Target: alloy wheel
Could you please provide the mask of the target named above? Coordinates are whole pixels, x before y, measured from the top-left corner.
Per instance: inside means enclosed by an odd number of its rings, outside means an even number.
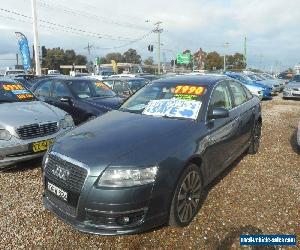
[[[187,175],[183,181],[180,188],[177,199],[177,209],[178,217],[181,223],[185,223],[190,221],[198,210],[201,195],[202,187],[202,183],[201,178],[198,172],[194,171],[190,171]]]

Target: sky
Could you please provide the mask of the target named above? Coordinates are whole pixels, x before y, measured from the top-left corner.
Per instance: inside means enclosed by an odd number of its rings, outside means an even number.
[[[160,21],[163,29],[161,35],[162,61],[169,61],[174,58],[176,54],[188,49],[194,52],[201,48],[207,52],[216,51],[222,55],[244,52],[244,38],[247,37],[247,61],[249,67],[259,68],[268,71],[276,67],[282,70],[300,63],[300,29],[299,0],[225,0],[174,0],[170,1],[160,0],[145,1],[135,0],[124,1],[120,0],[109,1],[97,0],[37,0],[38,27],[40,44],[48,48],[59,47],[66,49],[73,49],[78,53],[86,55],[92,60],[97,56],[102,56],[111,52],[124,52],[130,48],[136,49],[143,59],[152,56],[156,59],[156,50],[152,53],[147,51],[147,45],[154,44],[154,51],[157,47],[157,34],[151,32],[156,22]],[[33,43],[31,0],[2,0],[0,8],[0,68],[15,64],[15,54],[19,52],[14,32],[18,31],[23,33],[27,36],[30,47]],[[92,47],[89,54],[86,48],[89,43]],[[229,43],[229,47],[225,48],[224,43]]]

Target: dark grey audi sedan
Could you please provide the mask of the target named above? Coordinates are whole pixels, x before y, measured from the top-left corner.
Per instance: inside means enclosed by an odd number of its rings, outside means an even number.
[[[43,166],[44,174],[44,206],[79,231],[98,234],[109,235],[136,233],[163,225],[182,227],[188,225],[200,209],[203,190],[209,183],[244,152],[254,154],[258,151],[262,124],[260,102],[242,84],[225,76],[201,75],[203,76],[186,76],[169,78],[155,81],[139,90],[124,103],[119,110],[109,112],[101,117],[97,118],[78,127],[56,141],[45,157]]]

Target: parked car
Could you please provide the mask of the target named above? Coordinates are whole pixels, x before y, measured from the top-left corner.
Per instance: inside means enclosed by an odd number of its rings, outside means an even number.
[[[252,80],[245,75],[241,73],[231,72],[225,72],[225,76],[226,75],[241,82],[243,84],[251,91],[251,93],[257,96],[261,99],[265,100],[269,100],[272,99],[272,88],[263,84]]]
[[[254,154],[258,151],[262,124],[260,101],[255,97],[241,84],[224,76],[183,76],[155,81],[145,86],[127,100],[119,110],[113,111],[80,126],[57,141],[45,157],[43,166],[44,194],[44,206],[76,229],[84,232],[110,235],[135,233],[166,224],[180,227],[189,225],[200,208],[203,191],[208,184],[245,151]]]
[[[49,77],[36,83],[31,89],[39,99],[64,110],[72,116],[76,125],[94,118],[114,109],[118,109],[122,102],[122,99],[118,96],[104,84],[96,80],[86,78],[72,77]]]
[[[8,79],[2,78],[0,82],[0,169],[6,168],[19,162],[28,160],[42,156],[56,138],[72,128],[74,125],[72,118],[65,112],[48,104],[38,101],[31,91],[27,89],[19,83]]]
[[[279,85],[279,90],[280,88],[279,92],[281,92],[283,90],[285,83],[282,79],[271,78],[262,74],[257,74],[256,72],[255,77],[256,75],[259,80],[260,78],[260,81],[266,81],[270,82],[274,85],[277,86],[275,85]]]
[[[123,77],[121,78],[112,78],[104,79],[101,81],[105,84],[121,97],[123,98],[127,98],[128,97],[144,86],[150,82],[149,80],[142,78],[134,77],[136,78],[129,77],[127,78]]]
[[[283,91],[283,98],[287,99],[288,98],[300,98],[300,75],[295,75],[291,80],[285,87]]]
[[[22,85],[28,89],[29,89],[33,86],[31,84],[25,77],[17,75],[13,75],[11,76],[7,76],[7,78],[12,79],[12,80],[22,84]]]
[[[281,81],[268,80],[264,79],[258,75],[253,73],[249,73],[245,75],[253,81],[257,83],[261,83],[271,88],[273,93],[276,94],[283,90],[283,86],[281,82]]]
[[[6,70],[4,74],[5,76],[12,75],[26,74],[24,70],[20,70],[17,69],[13,70]]]

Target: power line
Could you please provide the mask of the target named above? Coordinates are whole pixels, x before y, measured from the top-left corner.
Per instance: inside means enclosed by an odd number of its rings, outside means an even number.
[[[85,12],[81,10],[80,11],[78,10],[63,6],[64,5],[56,5],[52,3],[50,4],[42,0],[39,0],[40,5],[44,7],[55,9],[57,9],[65,13],[74,15],[73,14],[77,15],[91,19],[91,18],[96,19],[102,22],[107,24],[111,24],[123,27],[137,29],[145,29],[145,28],[134,24],[123,22],[114,21],[110,20],[107,20],[105,17],[89,13]]]
[[[85,34],[87,35],[91,35],[98,38],[105,39],[121,41],[134,41],[129,38],[125,38],[118,36],[119,37],[114,37],[111,35],[105,35],[98,33],[88,31],[80,29],[75,28],[70,26],[67,26],[63,25],[48,21],[42,20],[40,19],[39,21],[50,25],[62,28],[71,30],[76,32],[80,32]],[[20,16],[27,19],[31,19],[32,18],[28,16],[17,12],[1,8],[0,9],[1,11],[15,15]]]
[[[151,34],[154,32],[152,31],[150,31],[142,36],[127,43],[119,46],[109,47],[94,47],[94,49],[99,50],[101,49],[106,50],[117,49],[129,46],[130,45],[140,41],[146,38]],[[48,25],[42,24],[39,25],[42,27],[44,27],[48,29],[57,31],[61,31],[78,35],[82,35],[80,32],[67,30],[63,29],[58,29]],[[22,19],[18,19],[10,16],[0,15],[0,17],[15,21],[23,22],[31,24],[33,23],[31,21],[27,21]],[[87,35],[91,36],[95,37],[92,35],[87,34]],[[21,14],[17,16],[24,16]],[[1,7],[0,10],[2,10]]]

